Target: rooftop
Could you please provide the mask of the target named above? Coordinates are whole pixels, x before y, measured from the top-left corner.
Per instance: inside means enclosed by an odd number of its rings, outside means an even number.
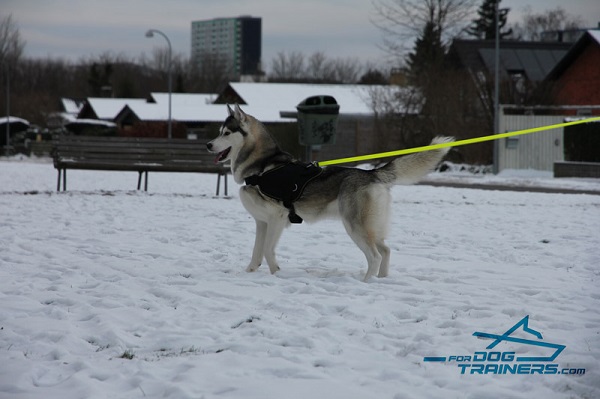
[[[530,81],[542,81],[547,75],[565,55],[573,43],[548,42],[511,41],[500,41],[500,74],[505,78],[515,72],[524,73]],[[451,52],[455,60],[472,71],[494,73],[495,44],[494,40],[457,40],[452,43]]]

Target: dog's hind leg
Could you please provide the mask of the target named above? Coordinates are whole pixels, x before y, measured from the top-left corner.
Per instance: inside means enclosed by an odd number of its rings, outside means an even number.
[[[388,189],[383,185],[373,185],[366,189],[354,190],[352,195],[341,195],[339,202],[342,220],[348,234],[366,256],[368,268],[364,278],[365,282],[375,275],[382,277],[387,276],[389,267],[390,251],[384,241],[387,234],[389,220],[389,208],[391,200]]]
[[[381,263],[382,257],[379,253],[375,247],[369,246],[368,249],[364,250],[363,251],[367,259],[368,264],[368,268],[366,273],[363,279],[364,282],[366,282],[373,276],[377,273],[380,267]]]
[[[364,254],[367,260],[368,268],[363,281],[368,281],[373,276],[377,274],[382,264],[384,257],[379,251],[375,232],[367,227],[350,219],[344,218],[343,221],[344,226],[348,234],[354,242]],[[389,260],[389,251],[387,254]]]
[[[387,277],[389,272],[390,249],[382,239],[381,241],[376,244],[379,252],[382,256],[382,260],[379,269],[378,277]]]
[[[264,255],[265,240],[267,232],[267,223],[255,219],[256,225],[256,231],[255,242],[251,260],[249,264],[246,269],[247,272],[253,272],[257,270],[260,266],[262,262]]]

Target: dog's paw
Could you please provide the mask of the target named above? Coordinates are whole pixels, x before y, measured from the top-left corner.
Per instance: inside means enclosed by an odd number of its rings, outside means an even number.
[[[260,266],[260,264],[251,264],[247,266],[246,271],[247,272],[255,272]]]
[[[274,265],[274,266],[269,265],[269,267],[271,274],[274,274],[281,269],[280,268],[278,265]]]

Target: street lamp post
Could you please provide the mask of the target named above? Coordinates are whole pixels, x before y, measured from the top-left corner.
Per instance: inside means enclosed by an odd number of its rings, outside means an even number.
[[[146,37],[151,38],[153,37],[155,33],[160,35],[166,39],[168,46],[168,138],[171,139],[172,137],[172,126],[171,107],[172,85],[172,48],[171,43],[167,35],[159,30],[153,29],[149,29],[146,33]]]
[[[499,81],[500,77],[499,73],[500,63],[500,40],[499,17],[499,4],[500,0],[495,1],[495,37],[494,74],[494,119],[493,134],[499,134]],[[493,147],[493,174],[499,174],[499,144],[498,140],[494,140]]]
[[[6,77],[5,75],[6,83],[6,130],[5,132],[6,136],[6,140],[5,155],[8,157],[10,154],[10,146],[9,148],[10,142],[10,78],[9,74],[10,72],[8,64],[5,59],[5,69]]]

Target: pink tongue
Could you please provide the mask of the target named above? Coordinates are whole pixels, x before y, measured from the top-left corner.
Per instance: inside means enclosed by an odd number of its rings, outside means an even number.
[[[227,149],[219,153],[215,159],[214,163],[216,164],[220,162],[222,158],[224,158],[229,153],[230,149]]]

